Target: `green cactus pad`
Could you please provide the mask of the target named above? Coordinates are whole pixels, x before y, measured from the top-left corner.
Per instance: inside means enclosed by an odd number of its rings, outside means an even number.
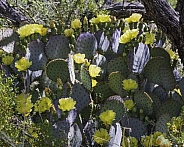
[[[84,56],[88,59],[92,59],[97,49],[97,41],[94,35],[89,33],[90,32],[86,32],[81,34],[80,35],[77,39],[76,46],[75,46],[77,54],[78,53],[81,53],[86,55]]]
[[[164,87],[158,86],[157,87],[153,89],[153,93],[161,100],[159,101],[164,101],[168,99],[168,96],[167,92],[162,88]]]
[[[108,65],[108,68],[107,69],[109,74],[113,72],[119,71],[119,73],[120,71],[122,75],[126,78],[128,76],[129,72],[128,68],[123,58],[121,57],[117,57],[119,58],[115,58],[115,59],[110,61]]]
[[[69,42],[67,38],[63,35],[53,35],[55,36],[50,36],[50,37],[47,43],[45,48],[45,52],[49,60],[50,58],[51,60],[54,59],[60,58],[64,59],[68,58],[68,55],[70,52]]]
[[[126,133],[129,137],[129,135],[133,137],[134,137],[139,140],[141,137],[141,136],[145,135],[145,134],[147,131],[147,129],[143,121],[140,120],[136,118],[127,117],[125,116],[121,121],[122,127],[129,128],[130,128],[130,130],[126,130]]]
[[[16,42],[19,41],[19,37],[17,33],[16,32],[15,33],[13,29],[9,28],[3,28],[5,29],[0,29],[0,48],[4,50],[5,52],[9,53],[13,53],[15,49]]]
[[[184,101],[183,101],[181,96],[176,92],[174,92],[172,96],[172,99],[179,102],[181,105],[184,105]]]
[[[106,82],[98,82],[97,84],[93,89],[93,95],[92,99],[97,103],[100,103],[107,99],[109,97],[115,94],[110,88],[108,83]]]
[[[144,74],[145,76],[149,81],[164,87],[167,90],[173,90],[174,86],[175,88],[176,83],[171,66],[167,59],[162,57],[156,57],[149,60],[144,69]]]
[[[108,81],[109,79],[109,86],[112,90],[113,92],[121,96],[121,97],[125,97],[127,94],[127,93],[123,88],[122,83],[124,79],[120,72],[116,71],[118,72],[112,72],[109,76]]]
[[[156,129],[155,127],[156,131],[164,133],[168,132],[167,131],[167,124],[170,120],[171,118],[169,114],[165,113],[166,114],[162,114],[159,118],[156,123]]]
[[[50,80],[51,79],[53,81],[57,82],[58,79],[62,79],[61,80],[63,84],[67,81],[69,77],[68,64],[65,60],[61,59],[57,59],[50,61],[47,65],[46,69],[46,73]]]
[[[125,113],[125,107],[124,109],[123,99],[119,96],[112,96],[103,104],[101,109],[100,112],[101,113],[107,110],[112,110],[116,113],[115,120],[113,122],[115,123],[121,120],[123,117]]]
[[[142,109],[146,115],[151,115],[153,111],[153,102],[151,98],[148,94],[144,92],[145,93],[141,92],[137,92],[136,94],[135,92],[134,98],[134,102],[135,102],[138,109]]]
[[[168,100],[163,102],[160,108],[157,112],[157,115],[156,113],[157,118],[161,116],[163,114],[167,113],[171,116],[169,117],[174,117],[179,115],[182,105],[183,104],[181,104],[177,101],[170,99]]]
[[[92,80],[90,76],[88,71],[87,70],[84,66],[81,66],[80,74],[80,78],[83,85],[88,91],[91,91],[92,89]]]
[[[42,42],[38,41],[33,41],[29,43],[28,46],[26,53],[26,58],[28,58],[30,62],[31,60],[32,64],[29,69],[33,71],[42,70],[46,67],[47,59],[47,58],[44,52],[44,44]]]
[[[151,56],[154,57],[164,57],[169,63],[170,59],[170,56],[168,52],[163,48],[157,47],[155,47],[151,49],[150,52]]]
[[[160,67],[160,74],[162,79],[162,83],[163,87],[167,90],[165,91],[173,90],[175,88],[176,84],[177,84],[173,73],[171,68],[164,67]]]
[[[90,93],[86,90],[84,86],[78,83],[75,83],[72,88],[72,92],[71,96],[76,102],[76,108],[79,112],[84,108],[89,105],[89,104],[91,101]]]
[[[153,114],[157,114],[156,113],[159,109],[161,106],[161,100],[157,97],[158,96],[153,93],[148,93],[151,98],[153,102]]]

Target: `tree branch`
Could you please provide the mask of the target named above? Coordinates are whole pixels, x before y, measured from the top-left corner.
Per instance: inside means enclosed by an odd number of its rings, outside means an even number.
[[[1,16],[10,20],[15,26],[19,26],[22,22],[27,21],[29,20],[18,11],[11,7],[6,0],[0,0],[0,16]]]

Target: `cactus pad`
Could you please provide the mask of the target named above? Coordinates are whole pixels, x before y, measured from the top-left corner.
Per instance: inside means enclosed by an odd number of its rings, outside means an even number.
[[[134,137],[139,140],[141,136],[145,135],[145,134],[147,131],[146,127],[143,121],[140,120],[136,118],[124,117],[121,121],[122,127],[130,128],[130,130],[126,130],[127,135],[129,136],[129,135],[133,137]]]
[[[155,47],[151,49],[150,52],[152,53],[150,53],[152,57],[163,57],[168,61],[170,61],[170,56],[168,52],[163,48],[157,47]]]
[[[98,82],[97,84],[93,89],[93,98],[92,96],[93,100],[97,103],[100,103],[107,99],[109,97],[113,95],[114,95],[114,93],[110,88],[108,83],[106,82]]]
[[[78,83],[75,83],[72,88],[72,92],[71,96],[76,102],[76,108],[79,112],[84,108],[89,105],[89,104],[91,101],[90,93],[84,88],[84,86]]]
[[[91,91],[92,89],[92,80],[90,76],[88,71],[87,70],[84,66],[81,66],[80,74],[80,78],[83,85],[88,91]]]
[[[158,86],[157,87],[153,89],[153,93],[161,100],[159,101],[164,101],[168,99],[168,96],[167,92],[162,88],[164,87]]]
[[[119,73],[120,71],[122,75],[126,78],[127,77],[129,73],[128,68],[123,58],[121,57],[117,57],[119,58],[115,58],[115,59],[110,61],[108,65],[108,69],[107,69],[109,74],[113,72],[119,71]]]
[[[170,99],[168,100],[163,102],[159,110],[158,109],[156,116],[157,114],[157,118],[161,116],[163,114],[167,113],[171,116],[169,117],[174,117],[179,115],[182,105],[183,104],[181,104],[177,101]]]
[[[123,88],[122,83],[124,79],[120,72],[112,72],[109,76],[109,80],[108,78],[109,82],[109,86],[112,90],[113,92],[121,96],[122,97],[126,96],[127,94],[127,93]]]
[[[125,113],[125,107],[124,109],[123,99],[119,96],[111,96],[102,106],[100,113],[101,111],[101,113],[107,110],[113,110],[116,114],[114,122],[117,122],[122,119]]]
[[[137,92],[136,94],[135,92],[134,98],[134,102],[135,102],[138,109],[142,109],[146,115],[151,115],[153,111],[153,102],[151,98],[148,94],[144,92],[145,93],[141,92]]]
[[[171,118],[169,114],[165,113],[166,114],[162,114],[159,118],[156,123],[156,129],[155,127],[156,131],[164,133],[168,132],[167,131],[167,124],[170,120]]]
[[[76,47],[76,52],[79,53],[85,54],[85,57],[88,59],[92,59],[95,53],[96,53],[97,47],[97,41],[94,35],[89,33],[90,32],[86,32],[81,34],[80,35],[77,39],[76,45],[75,49]]]
[[[33,71],[41,70],[45,68],[47,62],[47,58],[44,52],[44,44],[42,42],[38,41],[33,41],[29,43],[28,46],[26,53],[26,58],[30,59],[28,60],[32,62],[32,64],[29,69]]]
[[[57,82],[58,78],[59,79],[61,80],[63,84],[67,81],[69,77],[68,64],[65,60],[61,59],[57,59],[50,61],[47,65],[46,69],[46,73],[50,80],[51,79],[53,81]]]
[[[165,88],[167,89],[165,90],[173,90],[174,86],[175,88],[176,83],[171,66],[167,59],[162,57],[156,57],[149,60],[144,69],[144,73],[147,79],[152,82],[159,85],[164,87]]]
[[[65,59],[69,56],[68,55],[70,52],[69,42],[67,38],[63,35],[53,35],[55,36],[51,36],[48,41],[45,48],[45,52],[48,58],[51,59],[55,59],[60,58]]]

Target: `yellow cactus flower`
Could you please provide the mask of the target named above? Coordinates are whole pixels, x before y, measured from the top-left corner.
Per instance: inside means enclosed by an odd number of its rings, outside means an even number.
[[[85,54],[78,53],[73,55],[73,60],[74,58],[75,63],[80,64],[81,64],[85,62]]]
[[[130,17],[125,19],[125,20],[127,23],[138,22],[142,16],[141,14],[137,13],[133,13]]]
[[[97,20],[98,18],[99,22],[103,22],[101,23],[106,22],[110,22],[111,20],[110,15],[107,15],[103,14],[101,15],[97,15]]]
[[[26,71],[32,64],[32,62],[29,62],[29,60],[23,57],[21,59],[15,62],[15,66],[18,70],[19,71]]]
[[[93,18],[89,21],[93,24],[98,24],[100,22],[99,19],[100,18],[94,18],[96,17]]]
[[[96,80],[92,79],[92,87],[95,87],[96,86],[98,82]]]
[[[169,53],[171,60],[175,60],[173,59],[178,60],[179,56],[173,51],[170,49],[165,50]]]
[[[71,26],[73,29],[77,29],[81,28],[82,24],[79,19],[76,19],[71,22]]]
[[[34,111],[37,112],[42,113],[48,110],[50,110],[50,109],[52,105],[52,101],[47,97],[42,97],[41,99],[37,100],[34,106]]]
[[[152,44],[153,43],[155,38],[155,34],[147,32],[145,33],[146,39],[145,44]]]
[[[102,145],[106,143],[110,140],[110,136],[107,131],[106,129],[100,128],[100,130],[96,130],[94,134],[94,141],[99,144]]]
[[[17,105],[16,110],[17,110],[19,114],[24,114],[22,115],[28,116],[32,110],[33,105],[31,101],[31,96],[27,94],[21,93],[23,94],[18,95],[16,98],[16,103]]]
[[[43,25],[35,24],[28,24],[26,25],[25,25],[18,29],[18,33],[20,36],[20,38],[23,38],[35,33],[38,33],[42,36],[46,35],[48,29],[43,27]]]
[[[5,55],[2,59],[3,64],[4,62],[4,65],[11,65],[14,59],[14,57],[9,55],[6,56]]]
[[[116,113],[112,110],[106,110],[106,111],[101,113],[99,117],[102,122],[106,125],[109,124],[107,125],[111,125],[114,119],[115,119]]]
[[[133,29],[131,30],[126,30],[126,31],[122,36],[121,34],[120,41],[119,42],[124,44],[129,42],[133,39],[137,37],[138,33],[138,29]]]
[[[61,98],[59,101],[59,103],[58,108],[62,110],[63,111],[69,111],[75,108],[76,101],[75,101],[71,98]]]
[[[66,37],[71,37],[74,33],[74,31],[71,27],[70,29],[66,29],[65,28],[64,33]]]
[[[90,65],[89,68],[89,73],[91,77],[95,77],[99,76],[99,74],[101,70],[101,68],[95,65]]]
[[[123,80],[123,89],[129,91],[137,89],[138,85],[135,80],[130,79],[127,79]]]
[[[133,108],[135,104],[134,104],[133,100],[125,100],[124,103],[125,108],[129,109],[127,110],[132,110],[132,108]]]

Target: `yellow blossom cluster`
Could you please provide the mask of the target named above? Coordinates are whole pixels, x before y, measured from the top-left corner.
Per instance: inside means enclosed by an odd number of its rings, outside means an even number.
[[[134,13],[129,17],[124,20],[128,23],[137,22],[141,19],[142,15],[138,13]]]
[[[3,64],[6,65],[11,65],[14,59],[14,57],[10,55],[7,55],[3,57],[2,60]]]
[[[103,14],[101,15],[97,15],[97,17],[96,18],[92,18],[90,21],[91,23],[96,24],[101,23],[99,22],[103,23],[106,22],[110,22],[111,20],[110,15],[107,15]]]
[[[111,125],[114,119],[115,119],[116,113],[112,110],[107,110],[103,112],[102,112],[99,117],[102,122],[106,125]]]
[[[137,89],[138,85],[135,80],[130,79],[126,79],[124,80],[123,81],[123,89],[127,91],[129,91]]]
[[[123,44],[130,42],[132,40],[137,37],[138,33],[139,33],[138,29],[134,29],[130,30],[126,30],[124,34],[122,36],[121,34],[120,41],[119,42]]]
[[[145,44],[152,44],[154,42],[155,38],[155,34],[153,33],[147,32],[145,33],[146,39]]]
[[[17,107],[16,108],[17,112],[26,116],[28,116],[32,110],[33,104],[31,101],[31,96],[27,94],[21,93],[23,94],[21,94],[16,97],[16,101]]]
[[[26,25],[25,25],[21,27],[18,29],[18,33],[20,36],[20,38],[23,38],[35,33],[39,33],[41,36],[45,36],[47,34],[48,28],[44,28],[43,25],[35,24],[28,24]]]
[[[59,103],[58,108],[62,110],[63,111],[69,111],[75,108],[76,101],[75,101],[71,98],[61,98],[59,101]]]
[[[74,31],[71,27],[70,29],[66,29],[65,28],[64,33],[66,37],[71,37],[74,33]]]
[[[24,57],[21,58],[21,59],[15,62],[15,66],[18,70],[19,71],[26,71],[32,64],[32,62],[28,62],[30,61]]]
[[[106,129],[100,128],[100,129],[95,131],[94,136],[94,141],[99,144],[102,145],[106,143],[110,140],[110,136],[107,131]]]
[[[80,29],[82,26],[82,24],[80,20],[78,19],[76,19],[71,22],[71,27],[74,29]]]
[[[50,110],[50,109],[52,105],[52,101],[47,97],[42,97],[41,99],[37,100],[34,106],[34,111],[37,112],[42,113],[48,110]]]

